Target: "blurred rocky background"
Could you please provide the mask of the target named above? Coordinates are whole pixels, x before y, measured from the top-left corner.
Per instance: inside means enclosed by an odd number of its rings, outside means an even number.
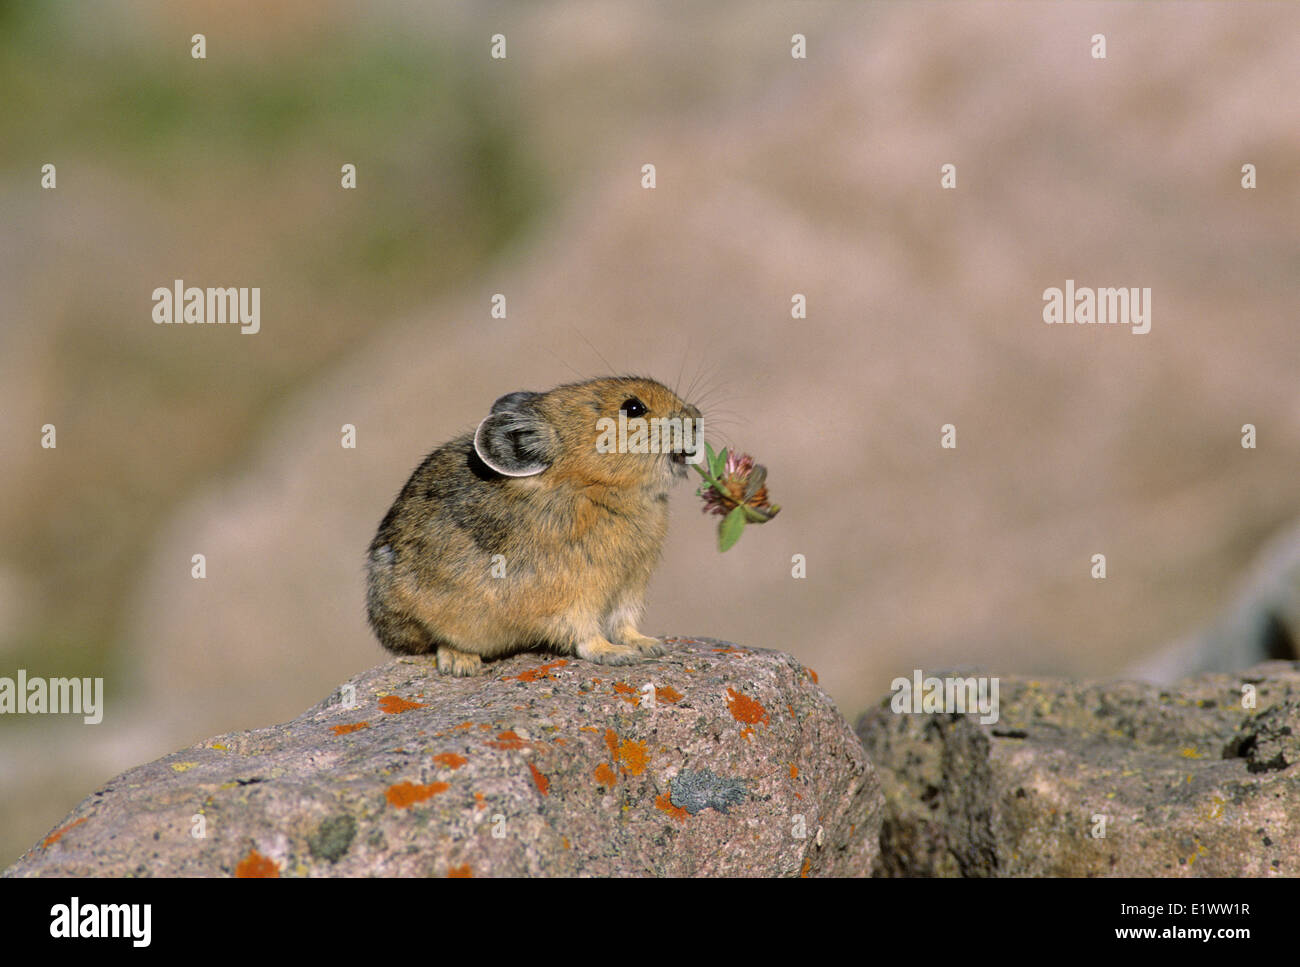
[[[1264,584],[1295,607],[1294,579],[1249,570],[1272,538],[1300,516],[1297,288],[1300,266],[1300,8],[1268,4],[511,4],[171,2],[62,5],[7,1],[0,20],[0,675],[104,676],[108,703],[102,725],[51,716],[0,719],[0,866],[9,862],[110,775],[212,734],[289,720],[346,678],[387,658],[363,624],[363,551],[387,505],[425,451],[478,421],[497,395],[615,371],[646,373],[691,392],[716,442],[737,444],[765,463],[782,515],[722,556],[688,486],[679,487],[666,557],[652,587],[646,633],[710,635],[795,653],[852,719],[914,668],[968,666],[1031,675],[1114,677],[1189,640],[1201,665],[1222,658],[1210,635]],[[261,287],[262,332],[153,324],[151,292],[179,277],[191,285]],[[1043,325],[1042,291],[1065,283],[1152,288],[1152,332]],[[939,190],[944,163],[957,165],[957,190]],[[488,57],[492,34],[507,35],[507,59]],[[939,449],[943,424],[957,426],[958,449]],[[1092,554],[1107,554],[1107,580],[1091,579]],[[58,449],[38,446],[44,423],[57,425]],[[357,165],[357,189],[340,189],[342,164]],[[57,165],[58,188],[39,188],[44,163]],[[1258,449],[1240,447],[1242,424],[1258,427]],[[807,295],[808,318],[791,319],[792,294]],[[793,33],[807,36],[807,60],[789,56]],[[507,295],[507,319],[490,316],[492,294]],[[357,449],[340,447],[342,424],[357,426]],[[657,188],[639,187],[644,163],[657,165]],[[791,555],[807,556],[807,579],[791,578]],[[1244,163],[1257,165],[1258,188],[1240,187]],[[206,555],[207,579],[190,578],[193,554]],[[190,58],[190,36],[202,32],[208,57]],[[1107,36],[1106,60],[1090,57],[1094,33]]]

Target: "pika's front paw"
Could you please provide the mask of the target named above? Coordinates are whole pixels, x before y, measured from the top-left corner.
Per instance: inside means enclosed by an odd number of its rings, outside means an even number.
[[[662,642],[655,638],[642,635],[638,632],[631,630],[620,635],[619,639],[622,643],[636,648],[640,654],[646,657],[652,657],[664,655],[667,649]]]
[[[635,663],[641,660],[644,656],[640,649],[634,645],[613,643],[603,638],[595,638],[578,645],[576,651],[579,658],[607,665],[622,665]]]
[[[480,674],[482,667],[482,660],[478,655],[462,651],[442,644],[437,650],[437,665],[440,672],[458,677],[472,677]]]

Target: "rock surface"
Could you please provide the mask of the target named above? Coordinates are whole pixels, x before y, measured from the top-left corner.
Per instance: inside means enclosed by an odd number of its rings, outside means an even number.
[[[220,736],[129,771],[89,797],[5,873],[10,876],[427,875],[868,875],[876,858],[883,801],[878,780],[851,730],[809,671],[788,655],[704,639],[672,639],[665,657],[633,666],[612,667],[530,653],[491,664],[478,679],[441,678],[429,660],[404,658],[374,667],[293,721],[280,726]]]
[[[1167,688],[1130,682],[1090,684],[1008,678],[1000,680],[1000,720],[983,726],[976,716],[953,714],[894,714],[887,700],[861,717],[856,728],[884,785],[887,803],[876,875],[1059,876],[1300,876],[1300,710],[1300,662],[1268,662],[1237,674],[1207,674]],[[1253,687],[1257,706],[1243,709],[1245,686]]]

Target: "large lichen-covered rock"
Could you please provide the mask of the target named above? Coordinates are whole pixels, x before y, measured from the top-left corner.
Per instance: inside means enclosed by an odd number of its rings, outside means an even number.
[[[221,736],[124,773],[84,801],[6,875],[119,876],[172,875],[869,875],[876,856],[883,798],[861,745],[811,672],[788,655],[704,639],[673,639],[664,658],[620,668],[530,653],[494,663],[479,678],[442,678],[428,659],[401,658],[372,669],[296,719],[281,726]]]
[[[1095,684],[1000,678],[1000,718],[984,726],[977,717],[959,714],[895,714],[888,699],[862,716],[856,728],[884,784],[887,805],[876,875],[1007,876],[1300,876],[1300,725],[1300,662],[1267,662],[1240,674],[1207,674],[1167,688],[1130,682]],[[1254,708],[1243,707],[1243,696],[1253,696]]]

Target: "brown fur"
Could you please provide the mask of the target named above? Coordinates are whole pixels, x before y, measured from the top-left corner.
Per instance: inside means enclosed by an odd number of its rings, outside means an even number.
[[[647,407],[646,417],[699,417],[699,411],[653,380],[620,376],[560,386],[544,394],[511,394],[498,400],[479,435],[484,447],[476,453],[475,433],[462,434],[430,453],[414,472],[379,526],[368,557],[368,618],[382,645],[404,655],[436,652],[439,670],[456,675],[476,675],[483,660],[539,646],[607,664],[624,664],[662,653],[661,643],[638,632],[645,591],[668,528],[668,489],[687,469],[666,454],[601,453],[596,450],[599,417],[618,418],[620,407],[633,396]],[[531,470],[530,461],[539,460],[546,468],[527,476],[508,476],[489,467],[479,453],[499,468]],[[493,563],[504,560],[505,576],[493,577]]]

